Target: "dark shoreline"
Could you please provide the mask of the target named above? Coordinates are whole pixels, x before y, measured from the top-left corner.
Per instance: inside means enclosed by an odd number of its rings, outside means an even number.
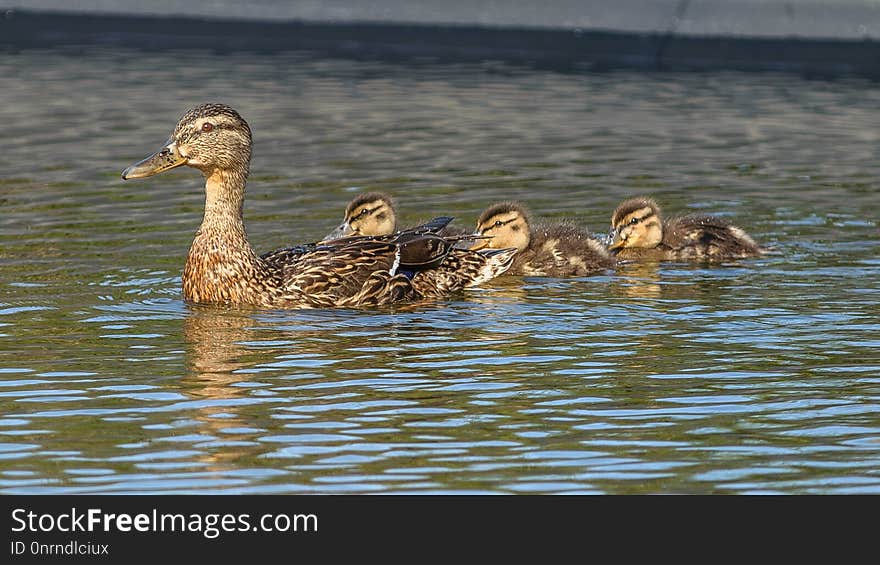
[[[812,77],[832,78],[843,76],[880,77],[880,42],[871,40],[685,36],[672,33],[643,33],[615,31],[452,25],[377,23],[331,23],[292,21],[272,21],[46,12],[0,9],[0,48],[9,50],[71,46],[102,46],[139,48],[155,50],[190,48],[209,49],[219,53],[244,51],[271,52],[306,50],[342,57],[390,60],[430,60],[444,62],[467,62],[487,60],[529,64],[551,69],[600,71],[622,69],[657,71],[701,71],[720,70],[792,72]]]

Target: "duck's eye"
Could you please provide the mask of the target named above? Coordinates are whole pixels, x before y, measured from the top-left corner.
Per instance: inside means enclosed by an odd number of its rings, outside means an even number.
[[[632,218],[629,223],[631,225],[635,225],[640,220],[637,218]]]
[[[362,209],[359,215],[360,216],[364,216],[368,214],[368,210],[369,209],[366,208]]]
[[[497,220],[494,224],[495,227],[501,227],[503,224],[504,223],[500,220]]]
[[[214,125],[213,124],[209,122],[204,122],[201,128],[202,133],[203,132],[209,132],[213,130],[214,129]]]

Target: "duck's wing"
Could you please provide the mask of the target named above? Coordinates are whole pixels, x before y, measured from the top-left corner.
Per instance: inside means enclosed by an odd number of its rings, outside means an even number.
[[[405,300],[439,297],[464,288],[482,283],[502,273],[510,266],[515,250],[483,250],[476,252],[454,248],[457,238],[443,238],[437,234],[452,218],[439,218],[427,223],[389,236],[371,237],[357,236],[294,247],[265,254],[263,258],[269,262],[283,282],[284,294],[291,301],[307,302],[317,306],[356,306],[385,304]]]
[[[446,216],[441,216],[419,225],[396,233],[389,236],[363,236],[329,237],[317,242],[307,243],[279,249],[262,254],[259,258],[274,265],[282,266],[290,266],[303,256],[325,246],[329,251],[342,243],[354,243],[359,241],[374,240],[385,241],[389,239],[413,238],[418,235],[425,234],[440,234],[454,218]]]
[[[439,234],[445,237],[462,237],[472,235],[474,235],[474,229],[468,229],[461,226],[449,225],[440,230]]]
[[[473,231],[475,229],[468,229],[460,226],[448,225],[438,232],[438,234],[446,238],[455,238],[456,240],[455,247],[462,249],[468,249],[472,247],[477,240],[486,238],[488,236],[481,236]]]
[[[402,233],[416,233],[421,234],[425,233],[440,234],[443,230],[448,229],[447,227],[454,219],[454,217],[446,216],[440,216],[414,227],[402,230]]]
[[[418,225],[404,230],[399,230],[391,235],[396,235],[406,233],[420,234],[435,233],[440,233],[448,224],[454,220],[454,217],[444,216],[431,219],[427,222]],[[335,229],[322,239],[321,242],[335,241],[349,237],[367,237],[365,236],[344,236],[344,224]],[[377,237],[385,237],[383,236],[374,236]]]
[[[360,295],[366,282],[376,273],[384,273],[389,281],[392,277],[391,270],[396,255],[397,245],[386,238],[353,237],[317,244],[309,251],[299,255],[291,255],[289,260],[280,265],[284,290],[292,297],[305,298],[320,305],[328,304],[341,305]]]
[[[273,265],[281,266],[287,264],[292,264],[302,256],[310,252],[314,251],[319,244],[317,243],[310,243],[306,244],[302,244],[287,248],[283,248],[265,253],[260,256],[261,259]]]
[[[422,297],[438,297],[467,288],[479,285],[507,271],[511,266],[517,251],[513,249],[485,249],[474,251],[453,247],[441,264],[435,268],[414,273],[412,277],[412,284],[414,288]]]
[[[715,259],[748,257],[761,254],[761,249],[757,244],[745,231],[723,218],[713,216],[696,214],[668,220],[664,227],[663,245],[669,248],[680,259]]]

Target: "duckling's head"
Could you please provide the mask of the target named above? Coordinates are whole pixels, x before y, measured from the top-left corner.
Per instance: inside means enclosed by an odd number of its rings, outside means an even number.
[[[478,234],[491,237],[486,239],[478,240],[470,249],[479,249],[485,247],[496,249],[515,248],[521,252],[527,248],[531,240],[530,225],[530,215],[527,209],[522,204],[515,202],[503,202],[491,206],[484,211],[477,221],[476,230]]]
[[[170,138],[158,152],[127,168],[122,174],[122,179],[145,178],[184,165],[200,169],[206,176],[218,170],[234,171],[246,173],[250,162],[252,137],[250,128],[246,121],[230,106],[212,103],[199,105],[189,110],[181,117]]]
[[[324,239],[332,239],[354,235],[371,236],[380,236],[392,234],[397,230],[396,209],[393,199],[387,194],[379,192],[369,192],[357,196],[350,202],[346,209],[343,223]]]
[[[653,248],[660,244],[663,236],[661,214],[660,209],[656,202],[649,198],[639,197],[627,200],[620,204],[612,215],[609,249],[613,251],[625,248]]]

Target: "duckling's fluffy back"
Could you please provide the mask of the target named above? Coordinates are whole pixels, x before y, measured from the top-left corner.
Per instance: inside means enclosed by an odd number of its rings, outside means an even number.
[[[518,254],[508,274],[531,276],[551,276],[555,277],[574,276],[584,276],[597,273],[612,267],[615,262],[603,245],[592,237],[590,232],[568,221],[556,223],[538,225],[532,228],[530,245],[526,250]]]
[[[671,258],[679,260],[720,260],[753,257],[764,253],[759,245],[742,229],[724,218],[700,214],[695,214],[670,219],[664,222],[663,246],[672,254]]]

